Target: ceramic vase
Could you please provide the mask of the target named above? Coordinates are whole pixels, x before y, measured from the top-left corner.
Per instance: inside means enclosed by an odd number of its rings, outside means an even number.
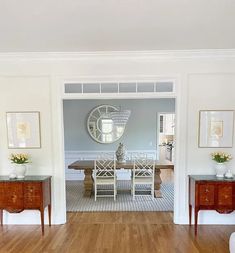
[[[24,178],[26,173],[26,164],[15,164],[15,169],[14,173],[16,174],[16,177],[20,179],[20,178]]]
[[[215,167],[216,173],[216,177],[223,178],[225,173],[226,173],[226,164],[224,163],[216,163]]]
[[[125,161],[125,156],[126,152],[123,144],[121,143],[120,142],[117,150],[116,153],[117,162],[120,163],[124,163]]]

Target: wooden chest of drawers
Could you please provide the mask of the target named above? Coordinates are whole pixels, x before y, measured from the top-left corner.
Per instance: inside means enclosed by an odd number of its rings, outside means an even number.
[[[235,179],[216,178],[215,176],[209,176],[205,175],[203,176],[197,175],[199,176],[189,176],[189,222],[191,226],[192,207],[194,209],[195,227],[195,234],[197,234],[198,211],[202,210],[215,210],[220,213],[231,213],[235,208]]]
[[[44,210],[48,205],[49,225],[51,225],[51,176],[28,176],[23,179],[10,179],[5,176],[0,176],[0,211],[1,225],[3,225],[3,210],[13,213],[18,213],[26,209],[35,209],[40,211],[41,215],[41,220],[42,234],[44,234]]]

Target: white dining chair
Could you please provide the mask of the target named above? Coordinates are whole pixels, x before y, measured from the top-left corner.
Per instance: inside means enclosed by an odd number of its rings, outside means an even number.
[[[132,192],[133,200],[135,200],[135,196],[146,196],[146,194],[136,194],[136,186],[138,185],[142,185],[150,186],[150,190],[148,189],[141,188],[138,190],[142,192],[146,191],[151,192],[152,199],[154,199],[154,181],[155,165],[155,161],[152,159],[135,159],[134,162],[132,177]]]
[[[115,201],[116,199],[117,191],[116,172],[116,163],[115,159],[103,159],[99,160],[95,160],[94,163],[94,180],[95,202],[97,199],[97,197],[113,197]],[[113,186],[112,190],[107,188],[108,187],[102,188],[102,186],[103,186]],[[112,194],[101,194],[105,192],[112,192]],[[97,193],[99,192],[100,194]]]

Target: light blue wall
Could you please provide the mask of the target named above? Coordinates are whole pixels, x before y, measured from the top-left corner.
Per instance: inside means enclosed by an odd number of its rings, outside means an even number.
[[[124,100],[65,100],[63,106],[64,114],[65,148],[66,151],[76,150],[80,151],[85,150],[116,150],[119,142],[123,142],[126,148],[130,150],[150,150],[156,148],[156,137],[157,115],[158,112],[175,112],[175,99],[126,99]],[[112,144],[101,144],[94,141],[89,135],[86,127],[86,123],[89,112],[95,107],[104,104],[108,104],[117,106],[121,106],[122,109],[131,109],[131,114],[124,133],[120,139]]]

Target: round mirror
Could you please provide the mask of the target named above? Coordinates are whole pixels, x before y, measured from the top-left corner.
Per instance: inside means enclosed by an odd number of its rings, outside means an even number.
[[[94,108],[90,113],[88,117],[87,124],[87,128],[90,135],[94,140],[100,143],[112,143],[120,139],[124,132],[125,128],[125,124],[120,124],[116,121],[112,115],[116,112],[119,112],[119,108],[109,105],[101,105],[99,106]]]

